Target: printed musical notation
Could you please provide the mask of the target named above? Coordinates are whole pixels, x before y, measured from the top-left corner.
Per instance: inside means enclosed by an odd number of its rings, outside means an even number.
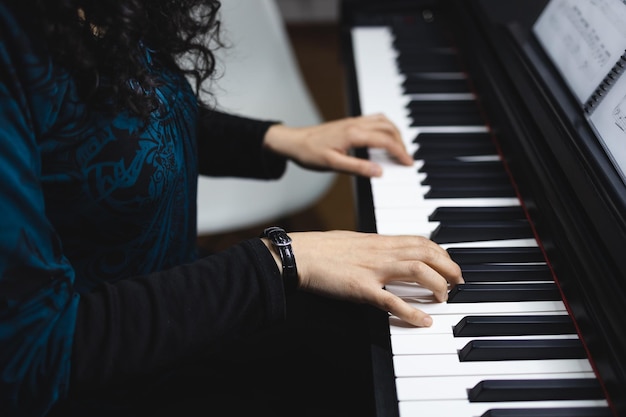
[[[626,134],[626,96],[624,96],[614,109],[612,113],[615,124],[619,128]],[[625,147],[626,146],[626,142],[624,142]]]
[[[588,117],[591,124],[598,134],[599,139],[611,161],[621,175],[623,181],[626,183],[626,75],[622,72],[612,85],[603,98],[592,110]]]
[[[586,103],[610,70],[626,49],[626,27],[623,23],[626,19],[626,6],[622,0],[551,0],[535,24],[533,30],[535,35],[581,103]]]

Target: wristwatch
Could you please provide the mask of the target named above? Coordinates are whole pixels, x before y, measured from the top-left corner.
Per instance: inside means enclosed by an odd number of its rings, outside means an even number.
[[[277,250],[281,259],[282,265],[282,274],[284,287],[287,294],[296,290],[299,282],[295,257],[293,251],[291,244],[292,240],[282,228],[274,226],[265,229],[262,236],[268,238]]]

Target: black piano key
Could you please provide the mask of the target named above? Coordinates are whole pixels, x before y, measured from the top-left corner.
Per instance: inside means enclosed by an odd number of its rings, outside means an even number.
[[[438,114],[429,114],[416,111],[412,111],[409,116],[411,120],[411,126],[415,127],[434,126],[481,126],[485,125],[485,121],[479,113]]]
[[[519,264],[515,265],[509,264],[497,264],[469,264],[468,265],[460,264],[465,282],[507,282],[524,281],[528,282],[537,281],[552,281],[553,277],[550,268],[545,264]]]
[[[531,360],[570,359],[582,359],[586,358],[586,352],[580,340],[576,339],[554,339],[534,340],[473,340],[467,343],[458,353],[460,362],[492,361]]]
[[[539,247],[502,247],[480,248],[472,248],[456,247],[454,248],[448,248],[447,252],[455,262],[464,264],[475,263],[520,263],[545,262],[545,258],[543,253]]]
[[[604,394],[598,381],[592,378],[568,379],[561,379],[495,380],[483,380],[467,391],[469,402],[494,402],[517,401],[547,401],[570,400],[587,400],[604,399]]]
[[[428,22],[418,19],[413,19],[409,22],[403,20],[390,23],[394,39],[399,40],[406,40],[410,50],[411,49],[415,48],[417,43],[415,41],[421,37],[436,40],[445,40],[446,36],[442,26],[435,23],[434,21]],[[425,44],[430,46],[430,42],[421,42]]]
[[[406,106],[411,114],[418,114],[431,116],[461,114],[480,115],[480,109],[474,100],[411,100]]]
[[[467,316],[460,320],[453,328],[453,337],[505,336],[542,335],[575,334],[576,330],[572,320],[568,315],[531,315],[497,316]]]
[[[396,35],[392,41],[392,47],[400,53],[405,54],[409,56],[414,55],[420,55],[420,52],[424,56],[432,54],[455,54],[457,53],[455,49],[451,47],[451,42],[445,38],[438,38],[430,34],[424,35],[417,33],[412,33],[409,35]],[[432,44],[420,44],[416,43],[416,39],[422,38],[423,36],[427,36],[432,39]],[[449,70],[444,67],[444,71]]]
[[[518,220],[525,220],[526,216],[522,206],[485,207],[437,207],[429,217],[429,221],[495,221]]]
[[[470,91],[469,85],[466,79],[455,79],[435,78],[418,74],[414,74],[409,76],[408,76],[402,84],[405,94],[431,94],[454,93],[469,93]]]
[[[482,414],[481,417],[614,417],[609,407],[560,407],[558,408],[519,408],[497,409],[491,409]]]
[[[449,53],[454,51],[450,46],[452,43],[442,27],[433,22],[429,23],[421,22],[418,24],[407,25],[404,23],[397,25],[392,25],[393,37],[392,43],[395,48],[401,51],[414,54],[418,51],[431,52],[442,52]]]
[[[459,63],[452,61],[447,61],[443,59],[432,60],[422,59],[417,60],[407,59],[398,60],[397,64],[398,70],[402,74],[441,73],[447,72],[454,73],[462,72],[462,68]]]
[[[415,39],[423,36],[426,37],[434,37],[427,31],[419,31],[411,30],[403,33],[395,33],[392,42],[398,53],[398,57],[401,55],[414,60],[418,60],[420,56],[425,57],[430,57],[434,55],[440,55],[454,57],[458,56],[458,51],[450,45],[451,44],[444,39],[438,39],[442,42],[433,45],[415,42]]]
[[[513,221],[495,221],[441,222],[431,234],[430,239],[437,243],[452,243],[476,241],[499,240],[526,238],[533,238],[533,233],[527,220],[515,220]],[[463,194],[459,193],[459,199]]]
[[[497,173],[506,172],[503,164],[501,160],[487,161],[466,161],[459,159],[434,159],[436,160],[425,161],[419,169],[418,172],[428,173],[426,174],[452,172],[456,175],[463,174],[471,175],[473,173],[489,173],[493,174]]]
[[[485,175],[483,177],[465,176],[459,176],[457,177],[445,175],[429,174],[425,179],[420,182],[423,185],[429,185],[433,187],[449,187],[453,186],[466,188],[469,187],[505,186],[511,187],[511,182],[508,176],[504,173]]]
[[[455,286],[448,294],[448,303],[466,303],[489,302],[509,302],[532,301],[557,301],[562,300],[557,286],[553,283],[532,283],[520,284],[516,283],[494,284],[486,284],[464,283]]]
[[[468,113],[473,114],[479,111],[479,108],[475,100],[411,100],[406,106],[409,110],[429,114],[451,114]]]
[[[399,48],[396,58],[397,62],[403,61],[408,62],[417,62],[422,61],[426,58],[430,58],[432,61],[436,61],[448,63],[453,66],[457,65],[459,56],[456,50],[448,45],[424,45],[424,47],[415,47],[415,36],[429,36],[426,34],[422,34],[414,31],[406,36],[413,36],[413,48]],[[395,40],[398,43],[404,42],[404,36],[397,36]]]
[[[420,144],[418,149],[414,152],[413,157],[416,160],[425,160],[437,158],[448,158],[462,156],[495,155],[498,153],[494,144],[489,142],[484,143],[480,142],[473,142],[469,141],[464,143],[449,143],[443,142],[434,144],[432,143]]]
[[[403,52],[410,54],[414,54],[420,51],[430,52],[451,53],[455,51],[451,46],[452,42],[448,35],[442,27],[434,22],[415,21],[409,25],[405,22],[392,23],[391,26],[393,36],[392,43],[395,48]]]
[[[458,72],[462,72],[462,67],[459,62],[457,54],[447,53],[427,52],[422,56],[418,56],[414,54],[406,54],[401,51],[396,60],[397,65],[401,73],[423,73]]]
[[[438,19],[434,19],[428,22],[422,19],[415,19],[410,22],[405,21],[391,23],[391,27],[393,35],[393,41],[394,45],[399,45],[400,49],[405,49],[411,51],[419,49],[420,45],[427,45],[427,48],[431,50],[434,48],[444,48],[448,49],[451,42],[449,35],[441,25],[437,24]]]
[[[450,100],[430,100],[426,101],[422,100],[417,101],[415,100],[410,102],[407,106],[410,115],[414,121],[418,121],[432,119],[440,120],[465,118],[472,121],[476,118],[482,120],[482,116],[478,107],[474,101],[470,100],[448,101]]]
[[[493,144],[490,134],[486,132],[463,133],[454,133],[444,132],[440,133],[432,132],[426,132],[418,134],[413,140],[413,143],[424,145],[441,145],[446,147],[461,146],[464,144]]]
[[[444,186],[432,187],[424,195],[424,199],[462,198],[501,198],[514,197],[516,196],[514,188],[509,184],[488,186],[488,184],[483,186],[471,186],[466,187],[460,186]]]
[[[432,182],[451,181],[492,181],[496,179],[501,183],[506,182],[510,184],[510,181],[508,175],[504,169],[493,169],[483,168],[479,166],[477,170],[471,170],[469,164],[466,166],[461,166],[453,167],[448,171],[438,170],[432,170],[426,173],[426,177]]]

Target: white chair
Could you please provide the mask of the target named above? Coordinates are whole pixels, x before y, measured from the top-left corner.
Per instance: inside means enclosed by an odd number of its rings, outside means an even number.
[[[264,119],[279,120],[290,126],[306,126],[320,123],[322,119],[304,83],[294,56],[280,12],[274,0],[223,0],[221,14],[223,38],[231,47],[217,51],[218,69],[222,74],[212,83],[211,88],[219,109],[241,115]],[[335,179],[335,174],[306,171],[289,161],[286,174],[278,181],[265,181],[242,179],[200,177],[198,187],[198,235],[204,235],[228,232],[265,223],[310,207],[323,196]]]

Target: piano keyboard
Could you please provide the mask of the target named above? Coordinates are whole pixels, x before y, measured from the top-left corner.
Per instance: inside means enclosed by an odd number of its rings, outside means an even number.
[[[397,125],[415,162],[411,168],[397,164],[382,150],[369,149],[369,157],[383,166],[383,177],[371,179],[376,227],[379,234],[411,234],[429,237],[442,245],[461,266],[466,282],[451,291],[447,303],[434,303],[431,293],[415,284],[393,283],[386,288],[434,317],[431,328],[412,328],[392,316],[389,323],[399,413],[401,417],[452,416],[516,417],[529,416],[611,416],[607,403],[528,223],[495,147],[466,75],[436,24],[421,22],[402,29],[381,26],[353,28],[351,33],[360,105],[363,114],[384,113]]]

